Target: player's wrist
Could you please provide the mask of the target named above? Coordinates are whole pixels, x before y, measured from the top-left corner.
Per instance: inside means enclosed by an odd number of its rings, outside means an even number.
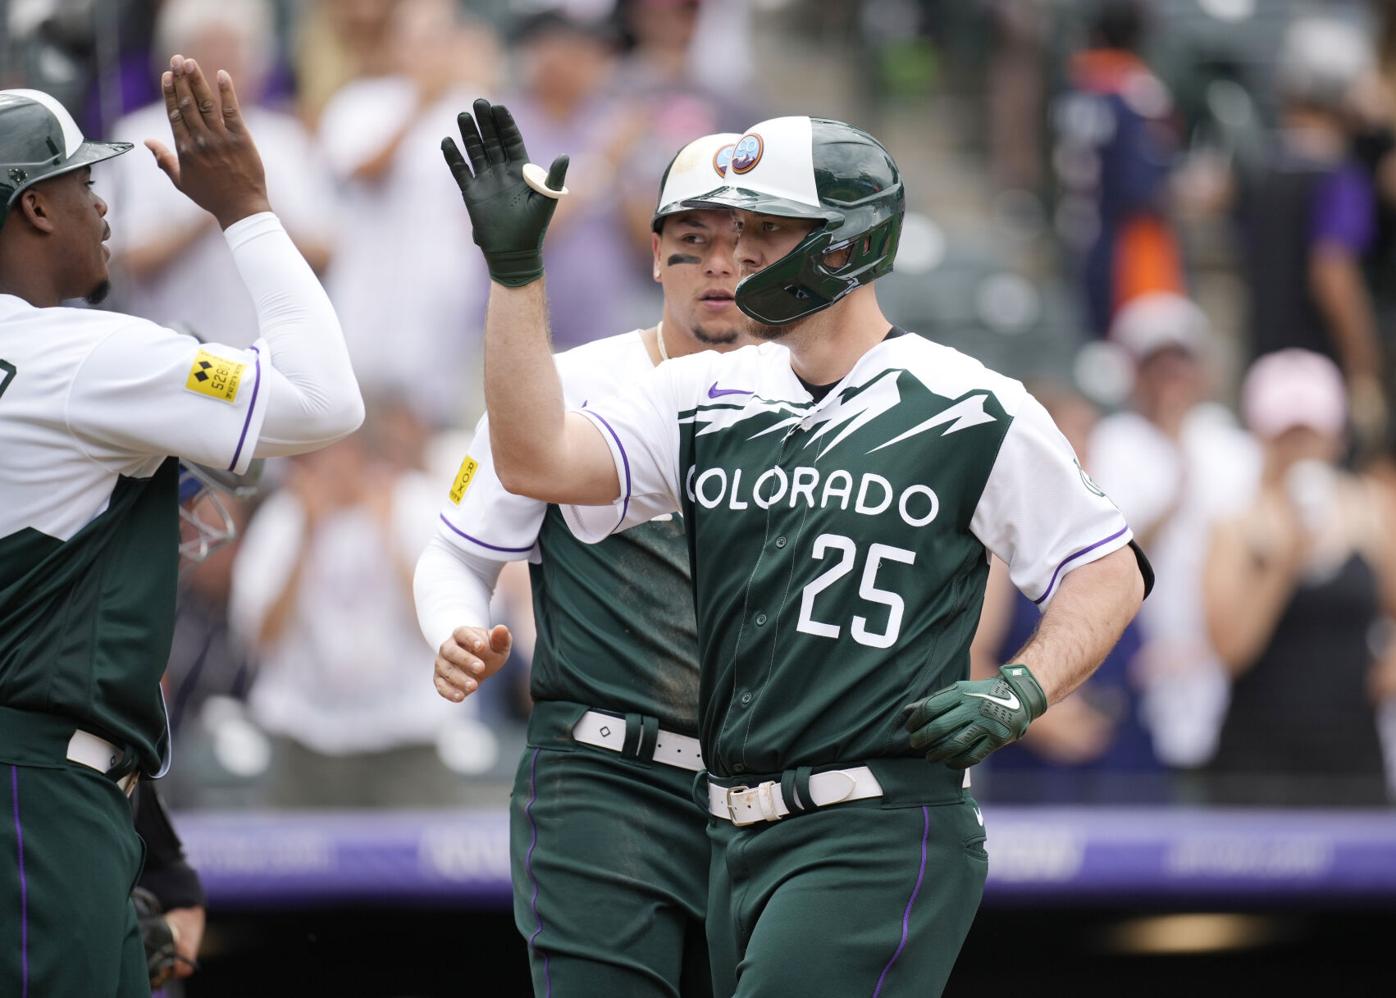
[[[1000,678],[1010,686],[1018,696],[1030,719],[1035,719],[1044,714],[1048,706],[1048,699],[1045,692],[1027,665],[1021,662],[1004,664],[999,671]]]
[[[237,223],[252,216],[272,212],[269,200],[264,196],[254,196],[240,200],[234,204],[225,207],[221,206],[216,210],[211,210],[221,229],[226,230]]]

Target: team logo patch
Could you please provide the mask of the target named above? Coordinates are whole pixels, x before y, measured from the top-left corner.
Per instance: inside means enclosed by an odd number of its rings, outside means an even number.
[[[247,368],[247,364],[213,354],[203,349],[199,349],[186,381],[185,390],[231,404],[236,401],[242,377]]]
[[[469,487],[480,464],[468,454],[463,460],[461,464],[449,493],[449,497],[453,504],[459,506]]]
[[[760,135],[753,133],[747,133],[734,145],[730,160],[730,169],[737,174],[745,174],[752,170],[760,161],[764,150],[764,143]]]
[[[715,153],[712,162],[714,168],[719,177],[725,177],[726,171],[732,160],[735,148],[735,144],[729,144],[721,147]]]

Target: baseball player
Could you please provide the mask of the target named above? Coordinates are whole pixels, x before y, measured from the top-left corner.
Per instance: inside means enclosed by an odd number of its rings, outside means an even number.
[[[451,141],[442,147],[460,184],[493,281],[487,320],[487,402],[496,471],[507,489],[561,505],[572,529],[589,540],[679,509],[688,529],[700,654],[699,726],[714,844],[707,924],[716,995],[926,995],[942,990],[980,898],[987,868],[980,812],[965,791],[966,768],[1009,741],[1090,675],[1142,602],[1149,572],[1120,513],[1086,475],[1043,409],[1021,386],[967,357],[893,326],[880,311],[873,281],[892,268],[903,211],[902,179],[890,155],[872,136],[840,122],[798,116],[765,120],[737,140],[720,186],[686,205],[732,208],[738,229],[736,301],[763,345],[678,359],[570,413],[547,353],[540,244],[567,171],[561,156],[546,173],[531,163],[508,111],[480,100],[460,121],[468,163]],[[1045,610],[1034,638],[991,680],[965,678],[991,552],[1008,564],[1013,581]]]
[[[0,823],[0,993],[10,997],[148,995],[146,962],[129,894],[143,859],[127,798],[139,777],[161,775],[168,766],[167,724],[158,682],[170,649],[179,555],[178,459],[243,472],[254,458],[310,450],[351,432],[362,420],[362,404],[334,311],[268,204],[261,164],[226,72],[211,86],[196,64],[176,55],[161,80],[176,150],[148,141],[157,164],[184,194],[218,219],[257,311],[261,336],[246,350],[204,343],[129,315],[61,307],[65,299],[100,299],[108,284],[105,204],[92,189],[92,165],[130,150],[130,144],[86,142],[69,114],[50,95],[30,90],[0,91],[0,441],[6,458],[0,464],[0,784],[6,816]]]
[[[538,636],[533,659],[528,747],[517,773],[511,808],[512,867],[517,927],[527,940],[536,995],[710,996],[703,926],[709,865],[704,810],[693,800],[694,777],[703,767],[697,735],[697,641],[683,521],[668,513],[594,547],[575,540],[555,505],[506,493],[495,474],[487,418],[482,420],[441,513],[438,534],[421,558],[414,583],[424,636],[437,651],[435,683],[442,696],[460,701],[507,658],[508,642],[503,626],[488,634],[489,599],[504,561],[530,558]],[[736,134],[714,134],[680,149],[665,173],[652,225],[653,270],[664,291],[663,318],[655,327],[611,337],[562,353],[556,360],[569,404],[578,405],[622,390],[671,357],[736,346],[744,321],[735,308],[735,233],[728,210],[687,210],[682,203],[719,183]]]

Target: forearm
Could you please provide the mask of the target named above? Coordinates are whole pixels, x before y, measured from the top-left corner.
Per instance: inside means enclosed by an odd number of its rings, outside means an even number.
[[[413,581],[414,598],[418,622],[424,638],[433,650],[440,648],[456,629],[463,626],[488,629],[490,625],[490,603],[503,563],[466,554],[438,535],[428,543],[417,563]]]
[[[120,254],[120,264],[131,278],[138,281],[147,281],[156,277],[194,243],[215,226],[214,218],[202,213],[197,219],[188,224],[126,249]]]
[[[311,450],[351,433],[363,420],[363,404],[337,316],[318,280],[274,214],[263,213],[240,220],[224,232],[243,280],[254,302],[261,336],[268,346],[261,389],[267,392],[266,413],[255,453],[259,457],[282,456]]]
[[[1252,549],[1240,535],[1220,531],[1214,539],[1204,572],[1204,602],[1209,642],[1223,663],[1234,676],[1251,666],[1273,633],[1278,620],[1294,590],[1296,568],[1277,554],[1264,555]]]
[[[1335,342],[1344,371],[1350,381],[1376,377],[1379,372],[1379,347],[1374,316],[1369,296],[1356,261],[1347,250],[1321,246],[1313,254],[1309,273],[1311,290]]]
[[[541,278],[517,288],[492,283],[486,317],[485,344],[485,392],[490,421],[490,441],[498,477],[508,491],[548,502],[606,504],[618,498],[621,486],[608,448],[588,418],[566,413],[563,391],[550,348],[545,285]]]
[[[1051,704],[1062,700],[1083,683],[1102,662],[1140,608],[1144,595],[1144,584],[1134,552],[1128,546],[1069,573],[1062,582],[1033,637],[1014,659],[1028,666]]]

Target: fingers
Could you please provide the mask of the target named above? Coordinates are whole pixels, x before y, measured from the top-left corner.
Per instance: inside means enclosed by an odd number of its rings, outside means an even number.
[[[507,626],[501,624],[495,626],[491,631],[489,636],[491,649],[496,655],[506,659],[512,649],[512,635]]]
[[[246,130],[241,113],[240,106],[230,74],[225,70],[219,70],[217,74],[217,80],[221,102],[223,123],[230,132],[242,133]]]
[[[569,156],[561,155],[554,160],[550,167],[546,180],[546,186],[552,191],[560,191],[563,187],[570,160]]]
[[[184,61],[184,73],[188,76],[191,92],[203,124],[211,131],[221,131],[223,120],[221,106],[197,62],[191,58]]]
[[[177,157],[166,147],[158,141],[152,139],[148,139],[143,143],[153,154],[157,167],[163,171],[170,179],[177,189],[180,184],[180,171]]]
[[[443,698],[454,703],[461,703],[476,687],[473,680],[454,685],[440,670],[441,666],[439,658],[437,666],[438,671],[434,676],[434,685],[439,695]]]
[[[174,75],[170,70],[161,74],[161,88],[175,143],[177,147],[187,144],[190,137],[189,131],[178,105],[178,98],[174,81]]]
[[[198,108],[191,87],[190,75],[185,70],[185,61],[182,56],[175,55],[171,61],[176,105],[188,136],[196,146],[209,137],[209,130]]]
[[[441,147],[444,158],[458,186],[464,190],[469,183],[473,180],[473,176],[454,140],[448,136],[442,140]]]
[[[488,165],[476,120],[469,112],[461,112],[458,116],[458,126],[471,168],[477,174]]]
[[[502,150],[508,160],[514,162],[528,162],[529,159],[522,136],[510,112],[502,105],[494,105],[494,122],[497,128]]]
[[[502,165],[507,161],[501,144],[494,114],[494,109],[488,100],[478,99],[474,103],[475,120],[478,125],[486,162],[492,165]]]

